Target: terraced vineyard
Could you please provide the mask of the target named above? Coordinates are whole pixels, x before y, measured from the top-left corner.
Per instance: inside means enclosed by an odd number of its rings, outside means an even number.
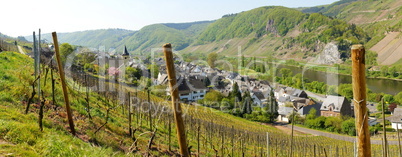
[[[100,79],[81,73],[74,73],[69,80],[69,90],[77,132],[77,136],[73,137],[68,131],[65,112],[58,82],[58,77],[54,75],[56,89],[52,92],[51,84],[52,80],[50,67],[43,65],[44,72],[42,74],[42,85],[43,95],[41,99],[34,97],[33,102],[42,101],[44,105],[44,132],[40,131],[36,124],[38,120],[37,113],[41,105],[33,103],[28,114],[22,114],[26,107],[26,101],[31,95],[32,89],[29,85],[34,82],[32,64],[32,60],[25,56],[14,52],[2,52],[0,56],[0,93],[0,116],[0,139],[7,142],[0,142],[0,155],[11,154],[19,156],[128,156],[167,156],[178,155],[178,148],[171,109],[169,101],[149,94],[142,91],[137,91],[133,88],[110,80],[104,83],[105,90],[101,91]],[[291,143],[291,136],[273,127],[239,118],[207,107],[182,104],[189,148],[193,156],[268,156],[289,156],[292,149],[293,156],[353,156],[354,148],[352,143],[319,136],[303,135],[297,134]],[[381,145],[372,145],[372,154],[379,157],[381,153]],[[397,146],[390,146],[390,156],[397,156]],[[132,134],[128,131],[131,125]],[[54,92],[55,98],[51,98]],[[129,115],[131,120],[129,124]]]

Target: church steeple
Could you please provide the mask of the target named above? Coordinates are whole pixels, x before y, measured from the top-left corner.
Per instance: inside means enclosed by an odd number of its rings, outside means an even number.
[[[123,59],[125,59],[129,58],[129,54],[130,55],[127,50],[126,45],[124,48],[124,52],[122,56],[125,58]]]

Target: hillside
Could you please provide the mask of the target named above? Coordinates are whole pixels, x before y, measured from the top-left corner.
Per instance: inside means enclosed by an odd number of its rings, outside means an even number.
[[[394,36],[402,31],[402,1],[398,0],[370,0],[366,1],[360,0],[343,0],[327,6],[321,7],[323,9],[317,9],[317,7],[307,8],[303,9],[304,12],[319,12],[325,15],[333,16],[346,21],[351,24],[355,24],[363,28],[365,32],[369,32],[369,35],[372,39],[365,46],[378,53],[378,60],[380,64],[386,65],[390,65],[395,63],[402,58],[398,47],[402,47],[402,42],[400,42],[400,36]],[[330,11],[335,10],[337,11]]]
[[[138,31],[137,33],[124,39],[115,46],[120,46],[124,44],[127,45],[128,51],[137,53],[141,53],[148,52],[152,51],[152,48],[159,48],[163,43],[169,42],[175,45],[175,50],[180,50],[186,47],[191,44],[194,40],[205,28],[207,26],[212,22],[210,21],[200,21],[202,22],[182,23],[177,23],[157,24],[146,26]]]
[[[365,43],[369,40],[369,36],[360,28],[354,25],[350,25],[343,21],[325,16],[317,13],[307,14],[301,12],[293,9],[282,7],[263,7],[236,14],[228,15],[223,17],[210,25],[199,37],[195,43],[182,51],[188,53],[205,53],[217,51],[217,52],[232,55],[237,55],[239,45],[243,54],[250,56],[257,56],[264,57],[268,55],[286,59],[293,58],[297,60],[313,58],[322,51],[326,44],[331,42],[335,42],[343,56],[349,56],[349,46],[352,44]]]
[[[120,29],[101,29],[97,30],[92,30],[82,31],[69,33],[65,33],[57,32],[58,36],[59,42],[64,43],[70,43],[70,44],[83,46],[95,48],[99,48],[100,46],[104,46],[108,49],[108,48],[115,47],[115,43],[117,43],[129,36],[131,36],[136,33],[135,31]],[[50,33],[46,34],[42,34],[42,39],[51,42],[53,41]],[[28,36],[24,38],[28,39],[26,40],[32,41],[32,36]]]
[[[117,88],[122,92],[131,92],[132,118],[131,124],[133,132],[131,137],[129,133],[128,106],[128,101],[120,101],[117,92],[84,90],[86,82],[83,75],[71,75],[75,79],[68,78],[68,90],[73,112],[73,116],[77,136],[71,136],[67,122],[58,75],[55,71],[55,99],[52,98],[51,72],[42,74],[41,88],[43,95],[41,99],[43,106],[43,131],[40,131],[38,124],[40,105],[36,103],[31,103],[27,114],[24,113],[32,92],[31,85],[34,81],[32,68],[33,60],[27,56],[14,52],[0,52],[0,156],[145,156],[172,156],[177,155],[178,151],[177,139],[174,132],[173,116],[170,110],[169,101],[150,95],[152,104],[147,103],[147,93],[115,84],[106,85],[108,90],[114,91],[113,88]],[[257,145],[264,145],[267,140],[260,140],[269,132],[272,136],[270,140],[272,145],[290,145],[282,141],[288,140],[284,133],[275,128],[250,121],[206,107],[183,104],[184,117],[190,149],[193,155],[210,156],[220,154],[231,154],[237,156],[244,154],[251,156],[265,153],[260,147],[258,152],[254,151]],[[298,143],[307,139],[321,148],[328,147],[325,145],[336,144],[351,145],[351,143],[322,137],[311,137],[301,136],[296,138]],[[269,150],[281,154],[286,154],[288,150],[278,150],[273,147]],[[97,80],[90,77],[88,82],[92,85],[98,85]],[[32,101],[37,102],[38,98],[34,96]],[[328,143],[319,142],[325,139]],[[147,109],[150,104],[151,110]]]
[[[196,36],[205,29],[206,26],[213,21],[199,21],[201,22],[179,23],[175,23],[157,24],[146,26],[138,31],[134,31],[121,29],[108,29],[92,30],[68,33],[58,33],[58,38],[61,43],[69,43],[73,45],[77,45],[94,48],[105,46],[107,52],[110,48],[118,50],[116,52],[122,52],[125,44],[129,52],[140,53],[149,52],[153,48],[158,47],[162,44],[168,41],[176,45],[176,49],[179,50],[186,47],[191,44]],[[43,34],[42,38],[50,42],[52,41],[51,34]],[[32,36],[26,36],[26,39],[32,41]]]
[[[367,49],[374,47],[384,47],[388,45],[376,45],[391,32],[401,32],[402,24],[402,1],[398,0],[341,0],[329,5],[294,9],[282,7],[262,7],[239,13],[226,15],[215,21],[205,21],[185,23],[169,23],[148,25],[137,31],[133,31],[118,29],[112,29],[88,31],[69,33],[60,33],[59,41],[79,45],[97,48],[103,44],[108,51],[110,47],[121,53],[125,44],[129,52],[140,54],[149,53],[154,48],[158,48],[164,43],[171,42],[175,49],[185,53],[205,54],[215,52],[230,56],[237,56],[240,50],[243,55],[262,57],[270,56],[282,59],[291,59],[307,61],[313,61],[324,49],[330,43],[336,45],[343,60],[347,60],[350,55],[349,47],[353,44],[364,44]],[[383,49],[378,53],[380,64],[391,65],[401,58],[397,50],[400,45],[391,44],[387,46],[396,48]],[[45,34],[44,38],[51,42],[50,34]],[[339,54],[336,51],[332,53]]]

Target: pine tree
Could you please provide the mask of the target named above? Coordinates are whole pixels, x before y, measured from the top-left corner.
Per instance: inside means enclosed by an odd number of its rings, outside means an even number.
[[[268,109],[267,111],[269,120],[271,121],[269,122],[273,122],[278,116],[279,115],[278,110],[278,104],[274,96],[273,88],[271,88],[269,99],[269,103],[267,107]]]
[[[246,91],[244,94],[242,104],[243,104],[242,113],[242,117],[245,114],[251,114],[252,112],[252,108],[251,106],[253,102],[249,91]]]
[[[237,98],[238,103],[240,101],[242,101],[241,93],[239,89],[239,87],[236,81],[233,85],[231,93],[230,92],[230,97],[235,97],[235,101]]]

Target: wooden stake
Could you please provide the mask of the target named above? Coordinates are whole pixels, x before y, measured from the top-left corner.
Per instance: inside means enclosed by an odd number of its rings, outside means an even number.
[[[399,156],[402,157],[401,143],[400,139],[399,124],[398,122],[397,124],[397,128],[396,126],[397,130],[398,144]]]
[[[175,71],[174,66],[173,55],[171,45],[172,44],[168,43],[164,45],[163,46],[164,55],[166,60],[166,61],[170,90],[171,90],[171,94],[173,110],[175,120],[178,139],[180,150],[182,156],[187,157],[189,156],[189,152],[187,148],[186,137],[183,119],[182,117],[182,113],[181,106],[179,102],[179,93],[178,88],[176,85],[177,80],[176,79]]]
[[[365,69],[365,48],[361,45],[353,45],[351,49],[352,67],[352,78],[353,94],[353,98],[356,122],[356,129],[358,138],[357,139],[358,144],[357,149],[359,157],[371,157],[371,150],[370,135],[368,127],[368,118],[366,104],[366,92]]]
[[[61,61],[59,49],[57,36],[56,32],[52,32],[53,41],[55,50],[56,59],[58,64],[58,68],[61,80],[63,93],[64,97],[64,100],[66,104],[66,108],[69,124],[71,131],[71,133],[75,136],[74,122],[73,122],[69,99],[67,91],[67,85],[65,81],[64,69],[63,68]]]
[[[128,114],[129,128],[129,133],[130,137],[132,137],[132,133],[131,120],[132,115],[131,112],[131,96],[129,91],[128,93]]]
[[[387,157],[388,156],[387,151],[388,150],[387,147],[388,147],[387,144],[386,129],[385,116],[385,106],[383,98],[381,100],[382,105],[382,109],[383,125],[383,138],[384,142],[383,149],[384,150],[383,153],[383,157]]]

